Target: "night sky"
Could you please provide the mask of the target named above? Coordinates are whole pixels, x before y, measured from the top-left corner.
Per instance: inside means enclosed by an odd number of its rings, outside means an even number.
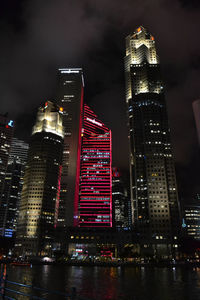
[[[47,100],[53,100],[55,96],[56,76],[58,67],[82,67],[84,71],[85,85],[85,100],[102,120],[113,130],[113,164],[124,170],[128,170],[128,144],[127,137],[123,58],[125,54],[125,37],[141,24],[145,27],[155,36],[158,54],[160,56],[162,72],[166,88],[166,95],[178,181],[180,196],[186,200],[190,200],[192,195],[200,189],[199,167],[200,156],[191,102],[200,97],[200,0],[186,0],[63,0],[1,0],[0,5],[0,93],[1,97],[0,108],[1,113],[9,112],[10,116],[16,120],[16,127],[15,136],[28,141],[38,106]]]

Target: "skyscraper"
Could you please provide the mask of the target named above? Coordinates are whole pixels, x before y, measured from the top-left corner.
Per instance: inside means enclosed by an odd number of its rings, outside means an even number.
[[[45,105],[38,110],[36,122],[33,128],[25,173],[21,199],[19,211],[19,215],[17,231],[16,252],[25,255],[49,255],[51,252],[52,241],[54,229],[57,225],[58,219],[59,200],[60,194],[60,183],[63,146],[63,141],[64,133],[62,123],[62,117],[63,109],[48,100]]]
[[[112,159],[112,141],[111,130],[106,127],[98,118],[90,108],[85,103],[84,108],[83,126],[82,128],[81,157],[80,164],[79,203],[77,203],[79,208],[79,222],[76,223],[81,227],[112,227],[112,171],[111,167]]]
[[[13,120],[10,120],[7,115],[0,115],[0,219],[4,218],[3,217],[4,212],[5,208],[5,204],[2,198],[2,194],[3,194],[5,180],[8,161],[12,139],[14,127],[14,123]]]
[[[10,154],[9,156],[9,160],[13,160],[15,159],[20,160],[23,165],[25,165],[26,161],[27,161],[27,157],[29,145],[25,142],[17,138],[13,137],[11,144]]]
[[[131,224],[131,210],[130,203],[127,192],[127,188],[126,188],[121,174],[118,168],[114,167],[112,169],[112,192],[113,222],[113,226],[119,228],[130,228]]]
[[[111,182],[112,178],[111,169],[111,131],[100,121],[94,113],[83,101],[83,93],[84,87],[83,72],[81,68],[63,68],[59,69],[58,78],[57,103],[63,107],[63,122],[65,133],[64,142],[63,161],[62,163],[63,167],[61,179],[61,184],[60,205],[58,223],[61,227],[71,226],[92,227],[108,227],[112,226],[112,207]],[[86,173],[92,175],[86,179]]]
[[[83,73],[81,68],[63,68],[58,70],[58,78],[57,101],[58,104],[63,107],[63,124],[65,133],[64,134],[64,145],[62,167],[61,186],[60,201],[58,221],[58,226],[64,227],[67,226],[72,226],[77,224],[78,216],[79,173],[81,148],[81,136],[83,105],[83,87],[84,89]]]
[[[197,240],[200,240],[200,205],[190,204],[184,206],[184,220],[186,227],[186,232],[188,236],[193,238]]]
[[[196,127],[197,129],[197,133],[199,145],[200,145],[200,99],[197,100],[192,103],[194,116],[195,120]]]
[[[22,165],[20,161],[15,159],[13,160],[8,162],[5,179],[3,191],[1,200],[0,221],[0,235],[12,237],[16,229],[17,220],[18,206],[21,194],[22,184],[22,175],[23,171],[22,169]]]
[[[13,138],[11,144],[10,152],[8,162],[5,179],[4,186],[2,194],[1,202],[0,217],[0,225],[1,235],[12,236],[16,229],[19,204],[21,197],[21,193],[23,181],[24,171],[26,160],[27,160],[28,144],[16,138]]]
[[[141,25],[134,33],[129,35],[126,39],[125,74],[126,90],[126,99],[128,111],[129,125],[130,157],[130,180],[133,224],[139,227],[140,233],[152,240],[169,240],[173,237],[176,239],[180,229],[179,208],[178,202],[176,178],[170,136],[165,98],[164,99],[163,83],[161,77],[159,58],[156,50],[154,37]]]

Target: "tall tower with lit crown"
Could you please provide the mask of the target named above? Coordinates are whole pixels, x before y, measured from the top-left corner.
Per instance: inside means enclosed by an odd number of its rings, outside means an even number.
[[[58,216],[60,192],[60,181],[62,166],[62,162],[63,140],[64,134],[62,122],[62,117],[63,109],[48,100],[44,106],[39,108],[35,125],[34,124],[28,155],[27,164],[25,170],[24,182],[22,192],[19,210],[19,214],[17,231],[16,252],[22,255],[32,255],[36,256],[45,255],[50,255],[51,251],[54,229],[57,225],[58,221]]]
[[[159,59],[156,50],[154,37],[141,25],[134,33],[127,36],[126,41],[125,72],[126,94],[126,101],[128,110],[130,151],[130,177],[133,225],[137,225],[142,235],[151,240],[168,240],[176,239],[180,229],[179,210],[176,179],[168,121],[167,112],[160,69]]]

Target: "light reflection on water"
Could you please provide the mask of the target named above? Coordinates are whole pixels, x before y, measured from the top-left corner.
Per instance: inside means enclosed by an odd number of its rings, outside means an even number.
[[[121,268],[107,267],[55,266],[45,265],[43,266],[33,266],[33,268],[8,266],[8,279],[14,281],[33,285],[51,290],[57,290],[63,292],[69,292],[72,287],[76,287],[79,294],[90,299],[101,300],[174,300],[200,300],[200,269],[174,268],[149,268],[131,267]],[[62,296],[49,296],[45,293],[37,292],[34,294],[50,300],[62,300]],[[20,290],[26,293],[30,293],[31,289],[23,288]],[[17,299],[22,300],[26,298],[22,296],[17,296]]]

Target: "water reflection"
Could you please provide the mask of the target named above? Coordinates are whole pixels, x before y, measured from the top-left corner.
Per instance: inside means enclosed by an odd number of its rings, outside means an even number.
[[[22,267],[16,267],[8,266],[8,279],[27,284],[32,284],[38,287],[46,288],[50,290],[58,290],[62,292],[69,292],[72,287],[76,287],[78,292],[83,296],[90,299],[101,300],[147,300],[151,299],[156,300],[196,300],[200,299],[200,269],[194,269],[178,268],[174,269],[170,268],[146,268],[119,267],[121,268],[93,267],[63,266],[53,266],[48,265],[44,266],[33,266],[32,268]],[[44,292],[35,291],[35,295],[51,300],[61,300],[65,298],[60,296],[49,296]],[[30,293],[31,289],[21,288],[26,293]],[[24,296],[17,296],[17,299],[21,300],[25,299]]]

